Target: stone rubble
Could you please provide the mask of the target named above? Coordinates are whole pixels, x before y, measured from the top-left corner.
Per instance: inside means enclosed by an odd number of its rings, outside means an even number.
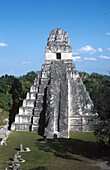
[[[10,134],[10,131],[8,129],[8,119],[6,119],[7,124],[3,126],[0,130],[0,145],[7,145],[6,142],[7,139]]]

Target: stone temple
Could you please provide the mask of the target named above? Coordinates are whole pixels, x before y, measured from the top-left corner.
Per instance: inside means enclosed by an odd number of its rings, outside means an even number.
[[[11,130],[22,131],[38,131],[40,135],[45,135],[48,137],[52,137],[55,133],[59,137],[65,137],[65,138],[69,137],[69,131],[93,131],[97,123],[97,115],[93,113],[93,103],[89,96],[89,95],[81,79],[77,70],[76,70],[72,60],[72,49],[70,45],[70,40],[68,36],[67,32],[59,28],[55,28],[57,29],[50,31],[50,34],[45,51],[45,64],[42,65],[41,71],[38,72],[38,76],[35,80],[33,85],[31,86],[30,90],[27,94],[26,99],[23,100],[23,105],[19,109],[19,113],[15,117],[15,121],[16,122],[12,123]]]

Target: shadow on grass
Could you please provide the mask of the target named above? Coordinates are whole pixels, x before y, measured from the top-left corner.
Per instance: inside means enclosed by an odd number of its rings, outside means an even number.
[[[9,158],[10,161],[13,161],[13,158]]]
[[[16,151],[20,151],[20,149],[19,148],[15,148]]]
[[[43,167],[36,167],[38,168],[29,169],[32,170],[47,170],[47,168]]]
[[[101,158],[101,159],[105,156],[109,157],[110,155],[110,148],[109,148],[105,146],[101,146],[94,142],[90,142],[84,141],[77,139],[60,139],[58,141],[60,142],[56,143],[52,143],[52,140],[48,140],[48,142],[43,144],[42,144],[40,140],[37,140],[36,145],[39,149],[44,151],[47,152],[52,152],[56,157],[60,157],[65,159],[81,161],[82,160],[78,159],[74,158],[74,154],[77,155],[81,155],[87,158],[96,160]]]

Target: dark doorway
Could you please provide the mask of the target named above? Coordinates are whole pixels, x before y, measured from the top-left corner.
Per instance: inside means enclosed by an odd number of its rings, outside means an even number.
[[[56,57],[57,59],[61,59],[61,53],[56,53]]]

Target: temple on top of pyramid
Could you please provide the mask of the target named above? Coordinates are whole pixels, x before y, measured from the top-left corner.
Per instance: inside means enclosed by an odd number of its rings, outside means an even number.
[[[50,31],[50,36],[49,36],[45,52],[45,64],[42,65],[41,71],[38,72],[38,76],[35,80],[33,85],[31,86],[30,90],[27,94],[26,99],[23,100],[23,105],[19,109],[19,113],[15,117],[15,122],[12,123],[11,130],[22,131],[35,131],[42,135],[46,135],[48,137],[52,137],[56,134],[59,138],[60,137],[68,138],[70,131],[83,131],[81,132],[90,131],[94,131],[98,121],[97,114],[93,114],[93,107],[94,109],[93,103],[81,79],[77,70],[76,70],[72,60],[72,49],[70,45],[70,40],[66,32],[59,28],[55,28],[57,29]]]
[[[72,49],[70,45],[70,40],[66,31],[64,31],[60,28],[57,28],[57,29],[50,31],[50,37],[48,39],[47,45],[45,51],[46,63],[49,63],[50,61],[61,60],[68,60],[72,61]]]

